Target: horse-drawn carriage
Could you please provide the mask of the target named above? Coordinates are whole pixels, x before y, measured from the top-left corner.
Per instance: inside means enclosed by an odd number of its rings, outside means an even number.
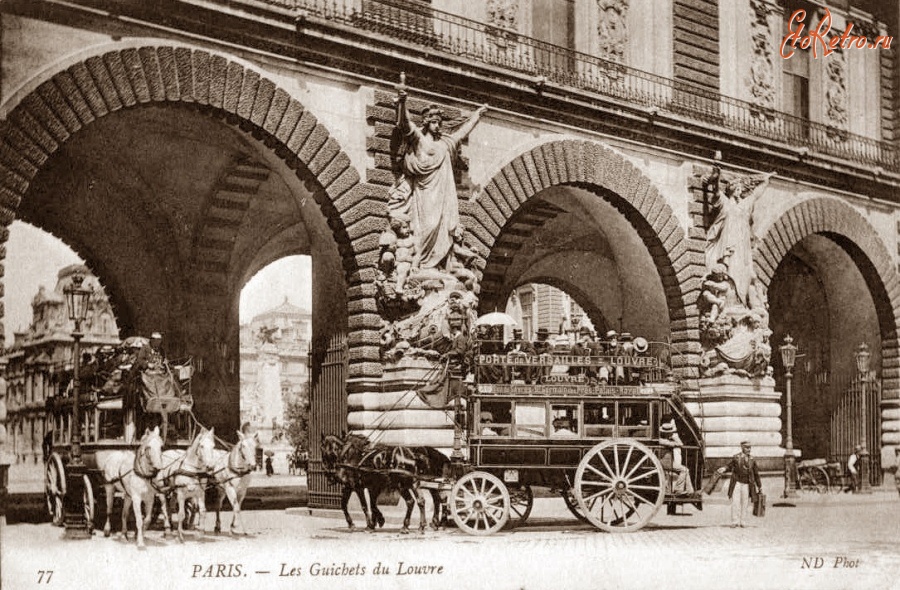
[[[194,437],[195,424],[191,414],[192,405],[191,384],[192,369],[190,360],[180,363],[163,362],[145,370],[131,371],[139,347],[149,345],[144,337],[127,339],[118,349],[106,348],[87,364],[82,363],[79,398],[79,425],[73,424],[74,402],[71,381],[65,391],[47,399],[47,406],[51,427],[44,440],[45,476],[45,495],[48,512],[54,525],[63,525],[68,471],[72,457],[73,430],[79,427],[81,436],[81,456],[84,466],[84,515],[89,527],[101,522],[102,515],[97,509],[97,499],[105,484],[103,470],[110,456],[123,451],[136,452],[145,428],[155,425],[161,428],[163,442],[169,449],[187,449]]]
[[[644,342],[625,353],[573,355],[568,347],[558,353],[474,354],[474,384],[470,384],[465,399],[457,403],[456,421],[463,459],[439,461],[432,456],[423,461],[423,449],[366,445],[352,434],[341,447],[333,437],[323,443],[323,465],[344,487],[343,504],[348,521],[352,525],[345,503],[352,490],[375,478],[383,486],[430,489],[462,531],[476,535],[491,534],[510,524],[520,524],[528,520],[534,501],[533,487],[545,487],[560,495],[571,512],[579,519],[607,532],[636,531],[648,523],[664,503],[671,514],[681,503],[703,508],[698,488],[703,476],[703,446],[700,430],[682,401],[679,384],[673,379],[670,364],[672,350],[667,344]],[[379,521],[366,515],[370,528]]]

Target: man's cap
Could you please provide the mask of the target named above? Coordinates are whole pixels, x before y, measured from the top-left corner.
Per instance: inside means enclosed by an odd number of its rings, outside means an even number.
[[[617,338],[618,334],[615,330],[611,330],[606,333],[605,338],[609,339]]]
[[[580,334],[584,335],[585,334],[590,335],[591,331],[587,326],[582,326],[579,331],[581,333]]]
[[[98,352],[101,353],[112,353],[116,350],[110,345],[104,345],[102,346],[101,346]]]
[[[624,332],[620,335],[620,339],[623,341],[630,341],[632,340],[632,336],[629,332]]]
[[[537,334],[540,335],[549,335],[549,331],[547,328],[543,327],[539,328],[538,327]]]
[[[676,428],[673,420],[672,422],[667,422],[661,425],[660,430],[660,434],[672,434],[676,432]]]
[[[556,427],[558,426],[571,424],[571,420],[568,417],[564,416],[558,416],[560,417],[556,417],[553,421],[553,426]]]
[[[480,415],[480,420],[483,422],[493,422],[493,417],[491,413],[486,411],[482,411]]]
[[[150,339],[161,339],[163,338],[161,333],[159,332],[153,332],[150,337]]]
[[[523,333],[521,329],[515,328],[517,329],[513,329],[513,334],[516,335],[522,335],[522,333]]]
[[[854,448],[856,452],[857,451],[861,451],[863,449],[863,445],[856,444]]]
[[[751,443],[748,441],[742,441],[740,444],[740,446],[745,447],[751,447]]]

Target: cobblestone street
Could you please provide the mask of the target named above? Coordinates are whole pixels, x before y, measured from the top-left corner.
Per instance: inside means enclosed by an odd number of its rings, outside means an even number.
[[[718,495],[705,504],[703,512],[686,509],[686,515],[668,516],[661,511],[647,527],[637,533],[613,535],[600,532],[571,518],[560,499],[539,497],[527,525],[489,537],[472,537],[454,529],[400,535],[401,513],[396,507],[385,510],[389,522],[376,533],[348,531],[339,512],[309,514],[305,508],[245,512],[245,520],[252,533],[247,538],[189,532],[183,545],[155,530],[148,532],[146,552],[117,537],[106,539],[98,532],[91,541],[62,541],[61,530],[47,525],[8,525],[2,533],[2,588],[37,587],[41,572],[54,571],[50,583],[63,587],[194,588],[269,588],[300,584],[328,588],[369,587],[454,587],[464,583],[493,588],[571,588],[720,587],[726,578],[730,588],[894,588],[900,572],[898,553],[900,506],[895,490],[883,488],[871,496],[830,495],[801,497],[796,507],[771,506],[765,519],[753,518],[746,529],[729,528],[729,506]],[[353,511],[358,524],[363,524],[361,512]],[[231,522],[231,514],[224,513],[223,526]],[[213,516],[207,516],[207,530],[212,528]],[[378,564],[390,572],[376,574]]]

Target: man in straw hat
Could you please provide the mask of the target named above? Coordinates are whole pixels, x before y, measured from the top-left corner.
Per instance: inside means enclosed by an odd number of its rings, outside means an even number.
[[[729,485],[728,496],[731,501],[731,527],[744,527],[747,508],[751,501],[755,502],[757,495],[761,489],[761,481],[756,461],[751,455],[751,445],[749,441],[740,442],[741,452],[733,456],[728,465],[718,469],[716,473],[723,474],[730,471],[732,475]]]
[[[677,431],[674,420],[661,424],[660,431],[660,444],[671,449],[671,453],[666,452],[663,456],[663,464],[665,469],[673,474],[675,479],[671,482],[672,492],[677,495],[693,495],[695,491],[690,476],[689,470],[683,463],[682,449],[683,443]]]

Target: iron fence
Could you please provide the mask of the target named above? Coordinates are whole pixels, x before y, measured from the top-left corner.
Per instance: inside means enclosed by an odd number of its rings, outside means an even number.
[[[880,397],[880,382],[870,377],[864,381],[859,375],[849,375],[837,379],[835,384],[838,397],[831,413],[831,442],[830,459],[845,465],[856,444],[863,444],[869,452],[869,478],[871,485],[881,485],[883,477],[880,454],[881,442]]]

